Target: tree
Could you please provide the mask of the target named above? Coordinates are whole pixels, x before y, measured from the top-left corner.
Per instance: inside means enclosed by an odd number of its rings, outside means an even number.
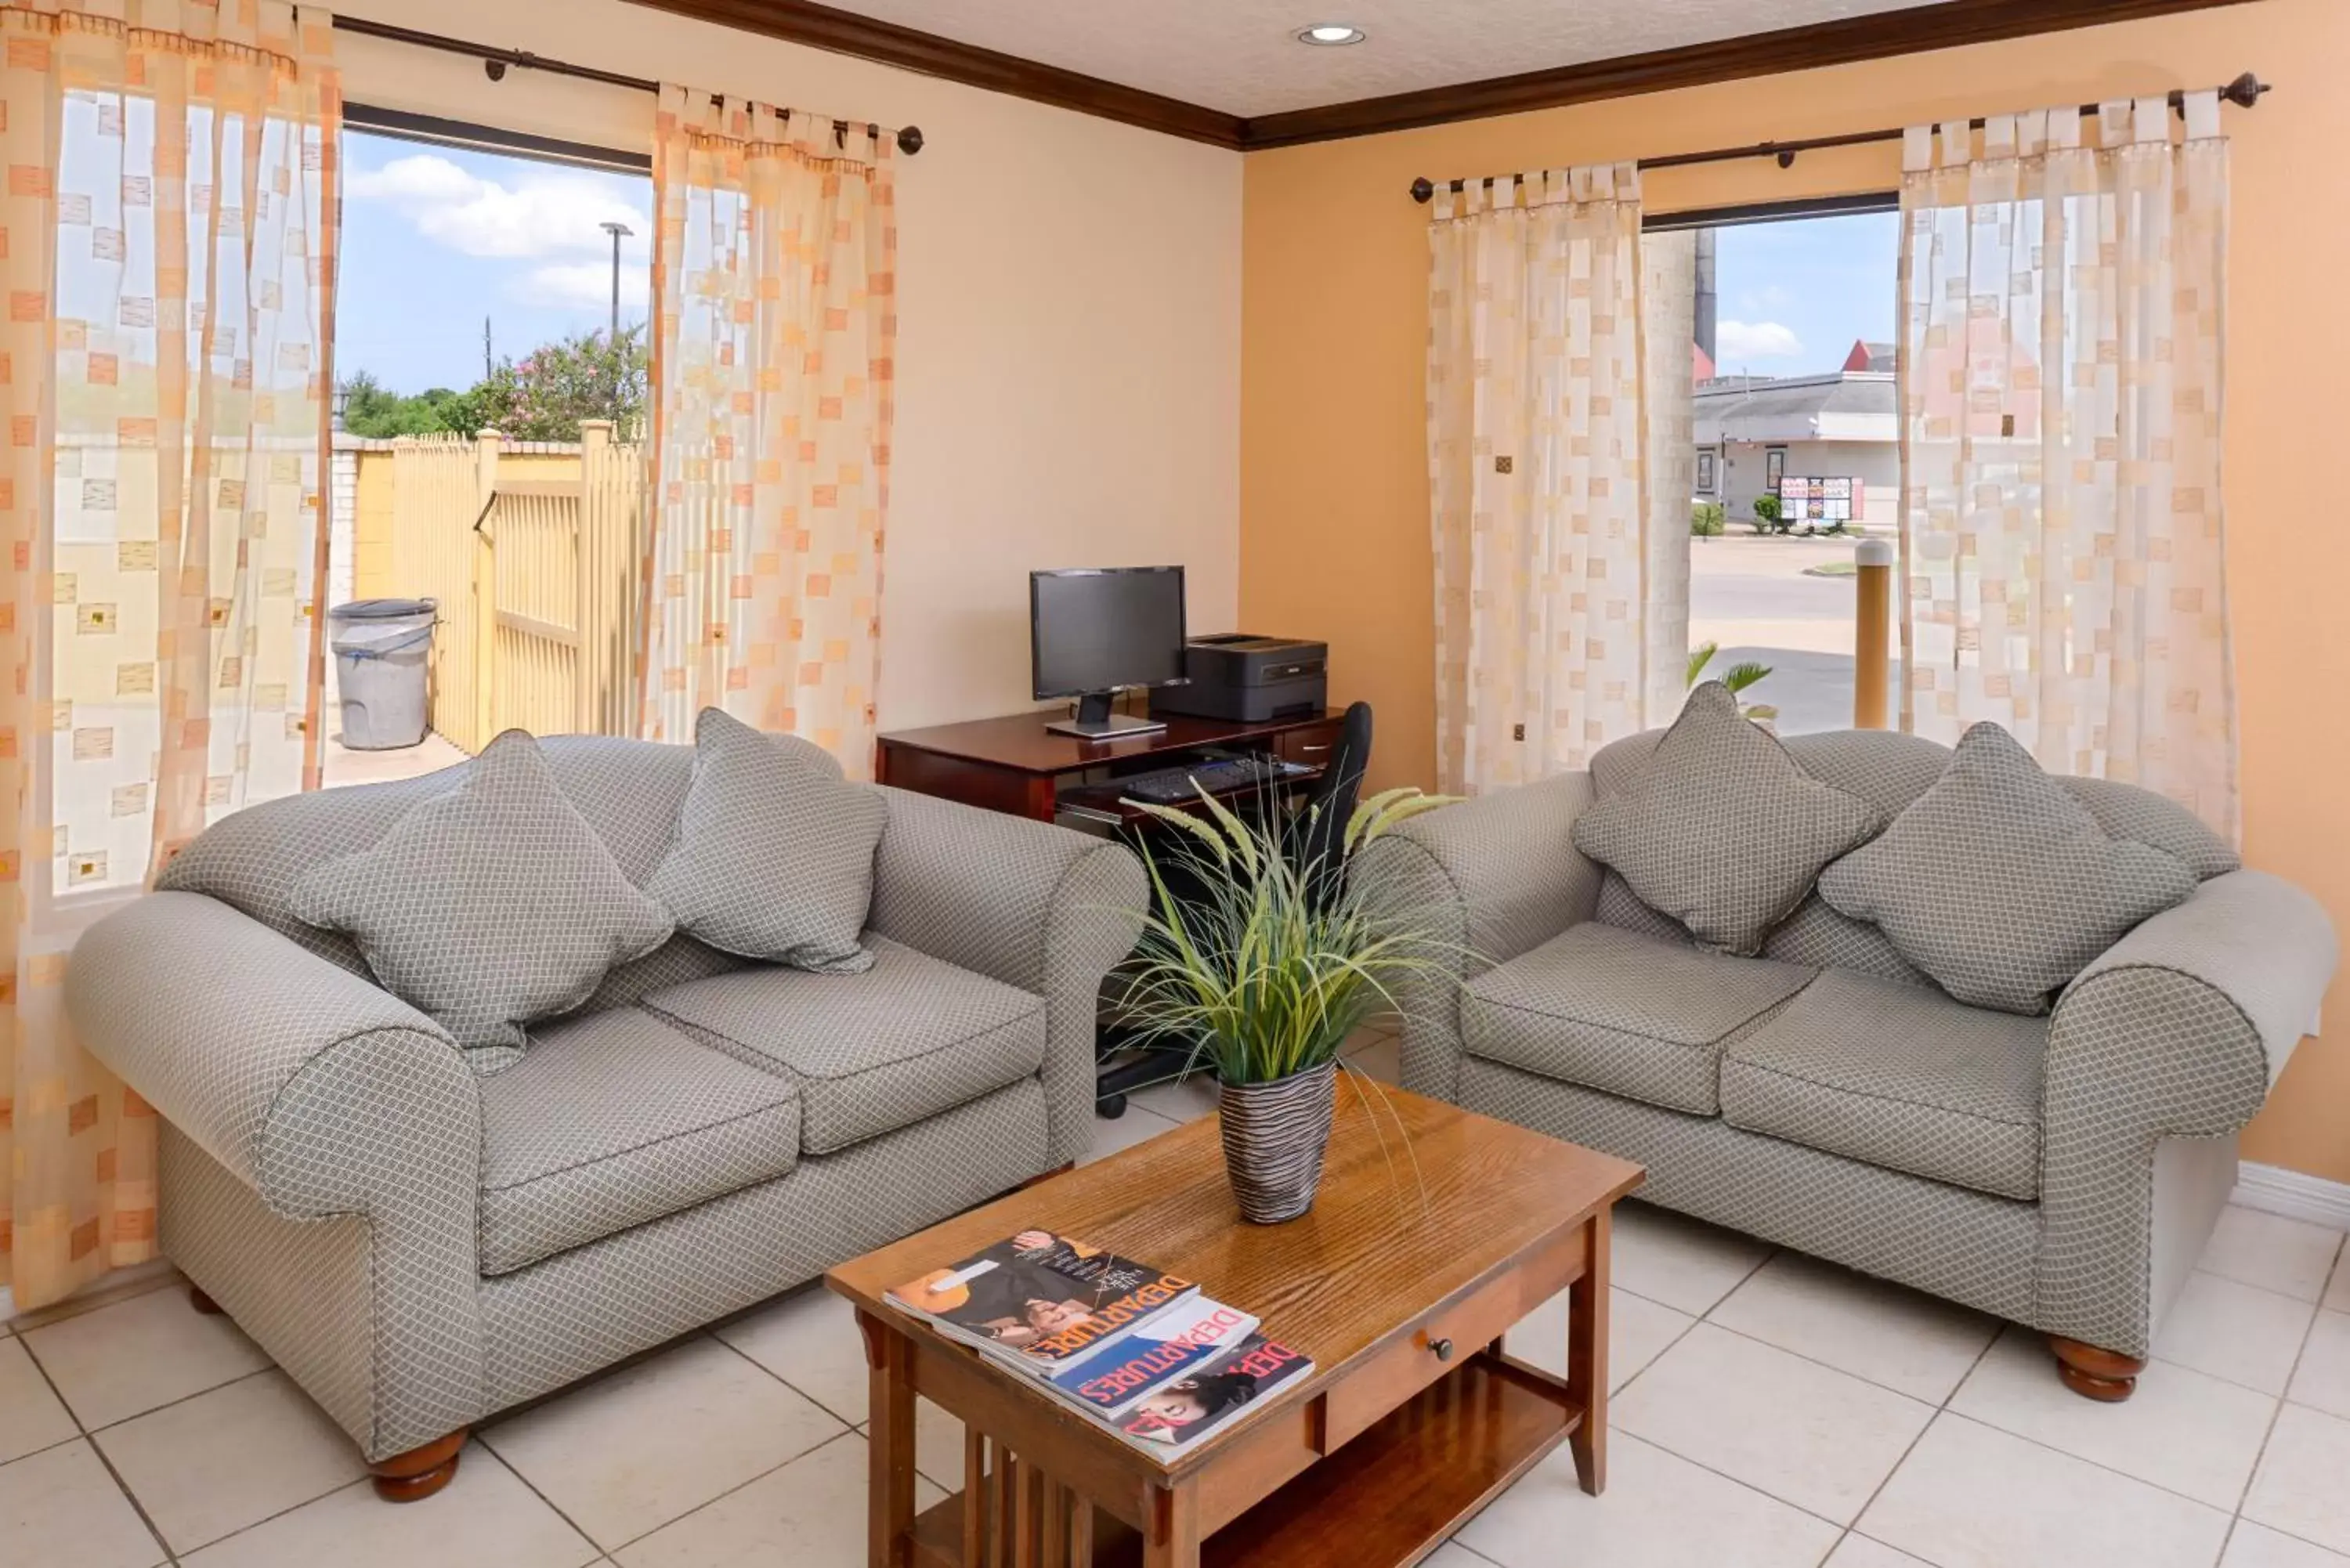
[[[407,397],[391,391],[369,371],[357,370],[342,381],[345,429],[357,435],[377,438],[452,431],[469,438],[488,428],[514,440],[577,441],[583,421],[614,419],[624,440],[641,431],[649,387],[649,358],[640,323],[624,329],[616,341],[598,330],[542,346],[519,361],[505,360],[464,392],[438,388]]]

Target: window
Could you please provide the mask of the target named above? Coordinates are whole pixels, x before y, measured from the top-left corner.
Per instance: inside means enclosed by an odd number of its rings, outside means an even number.
[[[1788,450],[1783,447],[1771,447],[1765,452],[1764,491],[1775,496],[1780,494],[1783,488]]]
[[[1714,449],[1700,448],[1696,454],[1696,473],[1694,488],[1699,495],[1710,497],[1716,493],[1718,487],[1717,469],[1719,454]]]

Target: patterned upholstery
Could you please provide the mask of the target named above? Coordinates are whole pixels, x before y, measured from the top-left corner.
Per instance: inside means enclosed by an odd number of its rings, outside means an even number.
[[[1375,918],[1422,932],[1434,969],[1409,976],[1394,989],[1404,1025],[1400,1049],[1407,1075],[1434,1086],[1420,1091],[1450,1098],[1461,1054],[1461,979],[1516,958],[1593,915],[1602,870],[1573,846],[1572,825],[1593,798],[1589,776],[1578,772],[1447,806],[1411,819],[1364,849],[1352,874]]]
[[[2085,806],[2044,773],[2022,745],[1996,724],[1978,724],[1963,736],[1943,777],[1908,806],[1878,838],[1831,867],[1821,879],[1821,896],[1847,917],[1877,924],[1908,958],[1962,1002],[2019,1013],[2044,1012],[2049,994],[2142,920],[2189,898],[2197,885],[2194,874],[2178,858],[2140,843],[2107,838]]]
[[[1733,696],[1718,681],[1699,686],[1639,774],[1621,790],[1603,797],[1574,825],[1575,847],[1620,874],[1645,904],[1676,919],[1706,946],[1749,956],[1759,953],[1769,932],[1804,900],[1825,866],[1881,829],[1884,815],[1858,797],[1811,779],[1773,736],[1743,717]]]
[[[1724,1044],[1756,1028],[1813,981],[1814,971],[1758,960],[1739,959],[1644,937],[1589,920],[1529,952],[1469,981],[1461,1012],[1464,1047],[1469,1054],[1667,1106],[1709,1116],[1718,1111],[1717,1072]]]
[[[874,939],[875,962],[862,974],[823,974],[775,967],[754,968],[652,993],[642,1005],[705,1045],[763,1071],[787,1074],[800,1086],[802,1149],[811,1155],[829,1154],[926,1118],[1039,1072],[1046,1051],[1046,1005],[1041,998],[883,939]]]
[[[1032,1079],[832,1157],[805,1158],[792,1174],[550,1258],[538,1265],[482,1283],[480,1307],[488,1376],[484,1405],[494,1411],[540,1395],[820,1274],[825,1269],[962,1211],[1048,1169],[1046,1096]]]
[[[2149,1337],[2151,1167],[2158,1137],[2213,1137],[2235,1131],[2258,1110],[2324,995],[2339,956],[2334,929],[2322,907],[2300,888],[2272,876],[2244,869],[2207,881],[2188,902],[2149,919],[2086,968],[2060,996],[2052,1020],[2046,1072],[2043,1189],[2046,1237],[2039,1265],[2036,1325],[2128,1354],[2142,1354]]]
[[[813,970],[853,972],[869,966],[872,957],[858,945],[870,901],[874,850],[888,817],[888,806],[870,787],[846,783],[830,753],[795,736],[765,734],[712,707],[697,718],[693,779],[678,816],[676,842],[646,888],[676,917],[677,927],[707,946],[730,953]]]
[[[1941,1183],[1733,1127],[1719,1118],[1690,1116],[1471,1059],[1463,1069],[1461,1103],[1467,1108],[1643,1164],[1648,1175],[1637,1198],[1953,1300],[1999,1317],[2033,1322],[2034,1258],[2041,1232],[2041,1208]]]
[[[692,1042],[641,1009],[618,1009],[532,1030],[530,1048],[517,1067],[485,1081],[482,1088],[480,1266],[484,1275],[502,1275],[563,1251],[788,1172],[798,1157],[799,1094],[788,1078],[739,1064]]]
[[[1934,992],[1844,971],[1829,971],[1776,1016],[1727,1048],[1721,1072],[1721,1110],[1730,1125],[1921,1176],[2026,1201],[2039,1196],[2042,1070],[2047,1038],[2046,1021],[1966,1007]]]
[[[682,936],[608,974],[585,1010],[543,1028],[514,1073],[479,1078],[447,1030],[372,982],[352,942],[294,919],[292,887],[313,866],[372,846],[411,809],[458,789],[470,767],[411,782],[290,797],[229,816],[175,859],[160,891],[101,919],[82,938],[67,980],[78,1037],[163,1115],[161,1244],[377,1459],[400,1453],[813,1276],[825,1267],[983,1200],[1082,1152],[1091,1135],[1093,1001],[1106,971],[1132,947],[1144,895],[1141,867],[1128,850],[1053,827],[893,791],[876,866],[873,926],[900,959],[1001,999],[1019,992],[1026,1042],[1003,1088],[974,1088],[962,1054],[940,1052],[948,1109],[836,1154],[779,1159],[797,1140],[775,1130],[799,1083],[687,1043],[665,1055],[611,1010],[750,965]],[[668,851],[693,758],[681,747],[582,736],[543,744],[554,779],[631,883],[641,887]],[[763,1147],[660,1135],[732,1107],[775,1135]],[[633,1205],[672,1181],[729,1191],[653,1219]],[[485,1279],[484,1241],[500,1266],[553,1244],[567,1248]],[[874,976],[796,975],[808,984],[862,985]],[[484,1224],[485,1174],[507,1206]],[[917,984],[908,1008],[929,1009],[937,996]],[[1005,1054],[976,1052],[995,1075]],[[846,1042],[816,1039],[822,1060]],[[761,1159],[787,1173],[759,1180]]]
[[[380,982],[442,1023],[484,1075],[503,1070],[521,1058],[524,1023],[564,1012],[586,1002],[612,965],[641,957],[669,940],[674,925],[665,910],[630,883],[597,834],[559,790],[536,741],[523,731],[499,735],[475,761],[463,787],[417,805],[369,847],[310,868],[293,886],[292,913],[307,924],[350,933]]]
[[[1724,1057],[1722,1101],[1733,1117],[1757,1118],[1742,1059],[1788,1045],[1805,1002],[1863,994],[1877,1022],[1815,1039],[1779,1064],[1800,1067],[1818,1095],[1792,1081],[1779,1137],[1524,1070],[1468,1049],[1461,1023],[1481,978],[1587,919],[1663,942],[1688,943],[1688,934],[1560,841],[1579,812],[1637,777],[1662,738],[1653,731],[1603,748],[1591,768],[1432,813],[1370,848],[1357,867],[1373,908],[1425,920],[1441,972],[1419,978],[1404,996],[1404,1085],[1647,1164],[1646,1199],[2123,1354],[2144,1355],[2156,1306],[2154,1241],[2193,1256],[2233,1179],[2227,1160],[2174,1158],[2185,1140],[2221,1140],[2252,1115],[2313,1017],[2337,960],[2334,930],[2314,900],[2279,879],[2232,868],[2235,857],[2177,805],[2121,784],[2061,781],[2106,833],[2175,856],[2204,880],[2189,900],[2140,924],[2072,980],[2048,1019],[1964,1012],[1891,950],[1883,932],[1810,899],[1770,936],[1767,957],[1828,971]],[[1793,738],[1787,751],[1814,775],[1895,815],[1939,779],[1951,752],[1898,733],[1846,733]],[[2022,1180],[2030,1058],[2022,1041],[2043,1030],[2036,1184]],[[1891,1083],[1902,1103],[1824,1117],[1830,1096],[1857,1101]],[[1971,1137],[2004,1142],[2002,1149],[1959,1149],[1956,1115],[1985,1111]],[[2166,1148],[2174,1190],[2158,1191],[2153,1172]],[[1960,1185],[1968,1180],[2040,1198],[2034,1203]],[[1893,1167],[1936,1163],[1948,1181]]]
[[[1148,887],[1139,860],[1126,846],[1030,820],[966,807],[933,797],[884,788],[891,813],[878,855],[869,929],[913,950],[1045,999],[1047,1044],[1043,1075],[1051,1107],[1051,1165],[1076,1159],[1089,1147],[1094,1120],[1097,1021],[1103,976],[1132,950],[1140,932]]]

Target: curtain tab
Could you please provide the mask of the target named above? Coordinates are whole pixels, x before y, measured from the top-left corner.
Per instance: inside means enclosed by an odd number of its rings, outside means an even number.
[[[2050,110],[2048,124],[2048,144],[2051,150],[2073,150],[2082,146],[2083,117],[2077,110],[2067,109]]]
[[[2169,107],[2167,96],[2137,99],[2133,106],[2132,140],[2138,143],[2168,143],[2169,140]]]
[[[2036,109],[2015,116],[2018,157],[2029,158],[2038,156],[2045,151],[2048,138],[2049,110]]]
[[[1933,165],[1934,127],[1921,125],[1908,127],[1903,135],[1903,167],[1905,172],[1914,173],[1929,171]]]
[[[1983,156],[1987,159],[2007,159],[2016,155],[2017,122],[2015,116],[2003,114],[1986,117],[1983,136]]]
[[[1972,161],[1972,129],[1970,121],[1962,119],[1940,124],[1939,156],[1941,166],[1950,168],[1965,167]]]
[[[2134,116],[2132,101],[2125,100],[2103,100],[2098,107],[2099,146],[2113,148],[2126,144],[2131,138]]]
[[[1627,202],[1638,202],[1642,195],[1642,184],[1639,167],[1637,161],[1624,161],[1616,164],[1616,194],[1618,199]]]
[[[2217,88],[2206,88],[2187,92],[2184,96],[2184,110],[2187,138],[2191,140],[2213,139],[2222,136],[2221,101]]]

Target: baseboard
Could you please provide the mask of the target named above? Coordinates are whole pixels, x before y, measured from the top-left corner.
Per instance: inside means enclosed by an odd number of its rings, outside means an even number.
[[[0,1285],[0,1325],[4,1325],[11,1322],[15,1315],[13,1291],[8,1287]]]
[[[2243,1161],[2239,1167],[2239,1180],[2230,1199],[2242,1207],[2350,1232],[2350,1185],[2273,1166]]]

